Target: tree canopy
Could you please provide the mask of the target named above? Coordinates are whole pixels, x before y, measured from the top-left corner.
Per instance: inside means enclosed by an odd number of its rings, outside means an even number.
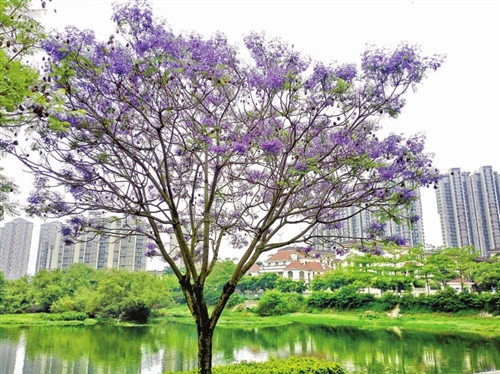
[[[16,142],[18,133],[17,127],[21,124],[26,122],[32,112],[28,110],[28,105],[43,105],[47,101],[43,93],[44,89],[43,85],[38,85],[38,74],[34,67],[26,63],[25,58],[33,54],[43,35],[43,29],[41,25],[35,18],[36,12],[30,8],[30,0],[0,0],[0,131],[6,133],[8,141]],[[0,174],[0,221],[7,214],[13,215],[18,213],[17,203],[10,200],[11,193],[19,192],[18,187],[13,179]]]
[[[29,213],[52,217],[73,216],[64,231],[69,240],[78,240],[79,232],[93,230],[101,234],[121,236],[137,234],[149,237],[149,255],[163,258],[177,277],[198,327],[200,339],[200,370],[211,372],[211,337],[219,316],[238,282],[262,253],[295,243],[308,251],[314,226],[322,224],[335,228],[348,218],[341,214],[343,208],[353,206],[377,212],[381,219],[398,216],[398,207],[413,202],[416,187],[433,185],[440,177],[424,147],[424,136],[378,135],[380,116],[397,117],[406,102],[402,96],[440,66],[444,56],[423,56],[417,47],[404,43],[392,50],[371,46],[363,53],[359,70],[356,65],[315,62],[304,56],[291,45],[257,32],[248,34],[243,41],[251,57],[247,59],[219,33],[209,37],[174,33],[165,21],[154,18],[149,3],[140,0],[113,6],[117,33],[100,42],[91,31],[71,27],[46,39],[42,45],[50,58],[45,68],[45,80],[59,90],[57,104],[40,110],[35,129],[26,142],[2,142],[1,148],[17,156],[35,176],[35,189],[29,199]],[[238,261],[212,313],[207,310],[203,287],[225,246],[233,248]],[[128,227],[111,233],[104,223],[131,215],[146,220],[150,228]],[[88,218],[83,213],[97,210],[112,214]],[[370,229],[370,239],[377,240],[380,232],[376,223]]]

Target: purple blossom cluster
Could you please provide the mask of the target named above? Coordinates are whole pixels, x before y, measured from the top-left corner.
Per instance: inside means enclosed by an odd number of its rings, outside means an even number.
[[[283,150],[284,146],[282,142],[278,139],[272,139],[270,140],[265,140],[260,143],[260,145],[263,151],[267,153],[273,154],[277,154],[281,152]]]
[[[393,52],[383,48],[372,47],[367,49],[362,57],[361,67],[366,77],[377,81],[384,77],[389,77],[394,84],[404,78],[411,82],[417,83],[421,81],[427,69],[435,70],[440,67],[444,60],[445,55],[435,55],[428,57],[422,57],[418,48],[403,42]]]
[[[334,71],[335,76],[347,82],[351,82],[356,78],[358,74],[356,66],[353,64],[344,64],[342,65],[337,67]]]
[[[372,221],[366,230],[367,236],[368,239],[371,240],[379,238],[383,236],[385,232],[387,224],[384,222]]]
[[[145,257],[147,257],[151,258],[159,256],[160,254],[158,250],[158,247],[156,243],[149,241],[146,245],[146,251],[144,254]]]

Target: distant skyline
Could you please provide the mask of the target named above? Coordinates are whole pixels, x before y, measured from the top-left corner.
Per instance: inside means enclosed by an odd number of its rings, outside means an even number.
[[[436,72],[431,74],[418,91],[407,95],[407,104],[398,120],[383,119],[384,133],[390,131],[408,135],[423,132],[427,138],[426,151],[435,154],[435,166],[443,173],[455,167],[472,172],[483,166],[491,165],[496,172],[500,170],[500,1],[428,1],[424,0],[370,1],[284,1],[278,0],[260,1],[228,0],[224,1],[152,0],[154,14],[163,18],[171,25],[174,32],[183,33],[194,31],[207,36],[219,30],[226,34],[230,42],[241,46],[242,36],[254,30],[264,30],[268,36],[279,37],[294,45],[295,49],[316,60],[358,63],[367,43],[393,47],[402,41],[419,44],[424,54],[447,53],[445,64]],[[93,29],[99,38],[106,39],[114,32],[114,26],[110,19],[112,0],[53,0],[47,3],[48,12],[39,18],[47,27],[60,29],[67,25]],[[426,242],[437,246],[442,244],[435,192],[432,188],[421,191]],[[24,191],[29,190],[29,178],[23,178],[15,164],[2,159],[8,174],[15,176]]]

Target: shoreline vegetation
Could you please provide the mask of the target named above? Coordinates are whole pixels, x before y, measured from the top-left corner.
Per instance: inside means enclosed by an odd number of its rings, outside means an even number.
[[[319,324],[331,326],[346,326],[369,330],[384,329],[394,329],[442,333],[447,332],[480,334],[490,336],[500,336],[500,317],[482,314],[468,315],[461,315],[441,313],[427,313],[401,314],[395,317],[389,313],[368,311],[363,310],[346,312],[329,311],[307,313],[301,312],[277,316],[261,317],[251,311],[238,309],[231,311],[224,311],[217,328],[232,328],[236,327],[261,328],[272,326],[284,326],[292,323]],[[151,317],[147,324],[142,324],[114,319],[91,319],[67,321],[63,320],[48,320],[45,313],[11,314],[0,315],[0,327],[17,326],[50,325],[90,325],[100,323],[135,326],[153,325],[160,323],[176,323],[195,324],[186,307],[177,307],[163,310],[161,316]]]

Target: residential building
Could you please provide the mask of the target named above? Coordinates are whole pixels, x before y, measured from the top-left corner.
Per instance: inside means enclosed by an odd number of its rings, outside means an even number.
[[[19,278],[27,274],[32,234],[33,230],[33,223],[22,218],[17,218],[12,221],[5,224],[2,231],[0,245],[0,271],[2,271],[7,279],[14,280]]]
[[[73,244],[65,244],[61,232],[62,223],[58,222],[52,222],[41,225],[36,270],[37,272],[43,269],[50,270],[60,268],[64,269],[75,263],[83,263],[95,269],[110,268],[133,270],[146,270],[146,238],[141,235],[133,235],[122,238],[117,238],[107,235],[96,235],[92,233],[82,235],[79,241]],[[109,230],[119,230],[129,227],[133,223],[129,220],[117,220],[108,225]]]
[[[341,246],[349,246],[353,241],[360,240],[367,237],[367,228],[369,228],[372,222],[376,220],[375,214],[367,210],[362,210],[358,207],[353,206],[340,210],[340,217],[345,219],[334,228],[329,228],[324,225],[318,225],[313,232],[313,249],[320,251],[332,251]],[[425,244],[424,232],[422,214],[422,208],[419,190],[416,190],[417,194],[417,199],[413,202],[409,208],[405,209],[401,212],[401,217],[419,217],[418,221],[410,223],[410,219],[401,219],[400,223],[392,220],[385,222],[384,237],[397,237],[405,239],[408,246],[415,247],[421,244]]]
[[[319,258],[307,256],[295,248],[291,247],[286,247],[271,255],[259,265],[255,264],[250,268],[247,274],[255,276],[267,273],[275,273],[282,277],[289,278],[296,280],[304,280],[307,284],[313,279],[315,275],[324,273],[331,270],[329,266],[323,263]]]
[[[493,170],[491,166],[483,166],[474,172],[464,172],[459,168],[452,168],[442,178],[436,191],[438,210],[440,216],[441,230],[444,245],[448,247],[457,247],[472,246],[479,250],[484,257],[488,257],[494,249],[500,247],[500,178],[497,172]]]

